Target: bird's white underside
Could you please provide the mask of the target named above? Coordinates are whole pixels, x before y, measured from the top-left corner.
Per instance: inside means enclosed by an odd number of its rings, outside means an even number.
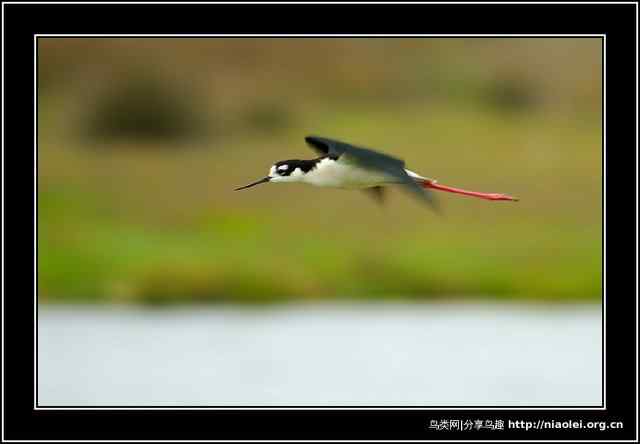
[[[397,183],[397,180],[390,176],[370,170],[364,169],[348,163],[325,158],[320,161],[311,171],[304,173],[299,167],[292,171],[290,175],[286,176],[279,176],[276,171],[276,167],[272,167],[270,172],[271,182],[280,183],[292,183],[299,182],[321,187],[346,188],[366,188],[374,186],[385,185]],[[409,170],[405,170],[409,176],[418,179],[428,179]]]

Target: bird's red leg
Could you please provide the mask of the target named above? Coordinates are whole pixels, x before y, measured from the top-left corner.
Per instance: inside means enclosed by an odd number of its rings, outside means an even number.
[[[519,199],[503,194],[493,193],[486,193],[470,191],[452,187],[441,185],[434,181],[425,180],[421,182],[424,188],[428,188],[458,194],[470,196],[488,200],[518,201]]]

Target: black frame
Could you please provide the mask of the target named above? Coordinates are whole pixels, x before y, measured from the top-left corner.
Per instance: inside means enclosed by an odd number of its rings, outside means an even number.
[[[58,410],[34,408],[34,352],[35,339],[33,287],[28,291],[18,290],[18,282],[35,281],[32,255],[15,254],[29,251],[34,234],[33,181],[34,102],[35,96],[33,70],[36,35],[113,34],[263,34],[407,34],[583,34],[606,36],[606,123],[603,145],[607,147],[606,179],[609,195],[628,193],[637,202],[634,171],[637,159],[637,4],[490,4],[332,5],[296,4],[292,5],[138,4],[3,4],[3,55],[4,91],[3,153],[10,159],[7,182],[14,195],[25,193],[22,200],[8,194],[7,209],[23,203],[22,209],[6,213],[6,233],[24,230],[24,236],[7,236],[5,250],[15,252],[3,268],[3,283],[12,285],[3,286],[3,438],[9,440],[89,440],[93,439],[196,440],[307,440],[456,440],[637,439],[637,287],[633,290],[633,276],[637,276],[636,236],[628,239],[634,223],[633,207],[622,198],[606,200],[607,266],[606,333],[605,409],[529,408],[485,410],[478,409],[406,410],[353,408],[317,409],[258,408],[254,410],[168,409],[149,408],[112,410],[83,408]],[[624,428],[601,431],[582,429],[439,431],[427,428],[431,419],[491,419],[536,421],[543,420],[621,421]],[[627,147],[635,146],[634,156],[625,157]],[[255,15],[260,20],[249,21],[248,15]]]

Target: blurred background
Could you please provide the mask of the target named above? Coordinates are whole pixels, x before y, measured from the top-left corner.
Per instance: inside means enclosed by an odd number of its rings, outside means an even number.
[[[38,43],[38,204],[39,402],[44,405],[594,405],[601,403],[602,40],[594,38],[329,38],[39,38]],[[436,215],[399,190],[392,189],[384,208],[360,192],[295,185],[264,186],[238,193],[232,189],[264,176],[276,160],[316,157],[302,139],[312,133],[382,150],[406,160],[409,168],[448,185],[518,196],[521,202],[493,202],[437,193],[444,214]]]

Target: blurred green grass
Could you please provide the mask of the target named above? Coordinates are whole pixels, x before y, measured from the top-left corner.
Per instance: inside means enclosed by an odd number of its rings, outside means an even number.
[[[506,300],[599,301],[601,294],[601,150],[599,42],[584,39],[460,40],[449,39],[342,41],[232,41],[228,39],[91,41],[53,39],[41,48],[38,159],[38,292],[43,302],[136,302],[157,304],[208,301],[259,303],[299,299],[355,298],[368,299],[498,298]],[[383,150],[406,159],[409,168],[447,184],[486,191],[505,192],[522,198],[519,203],[489,202],[438,194],[445,214],[436,215],[395,189],[383,209],[357,191],[320,190],[302,185],[270,185],[235,194],[232,188],[263,176],[275,160],[312,157],[302,138],[312,132]],[[102,99],[126,90],[129,71],[138,72],[141,56],[150,64],[144,68],[166,80],[157,89],[174,88],[188,98],[175,109],[183,110],[191,104],[209,126],[196,137],[175,138],[86,136],[87,121],[94,123]],[[128,124],[163,101],[146,108],[143,95],[132,109],[123,101],[109,102],[109,113]],[[96,47],[102,49],[104,60],[95,60]],[[334,70],[317,70],[329,61]]]

